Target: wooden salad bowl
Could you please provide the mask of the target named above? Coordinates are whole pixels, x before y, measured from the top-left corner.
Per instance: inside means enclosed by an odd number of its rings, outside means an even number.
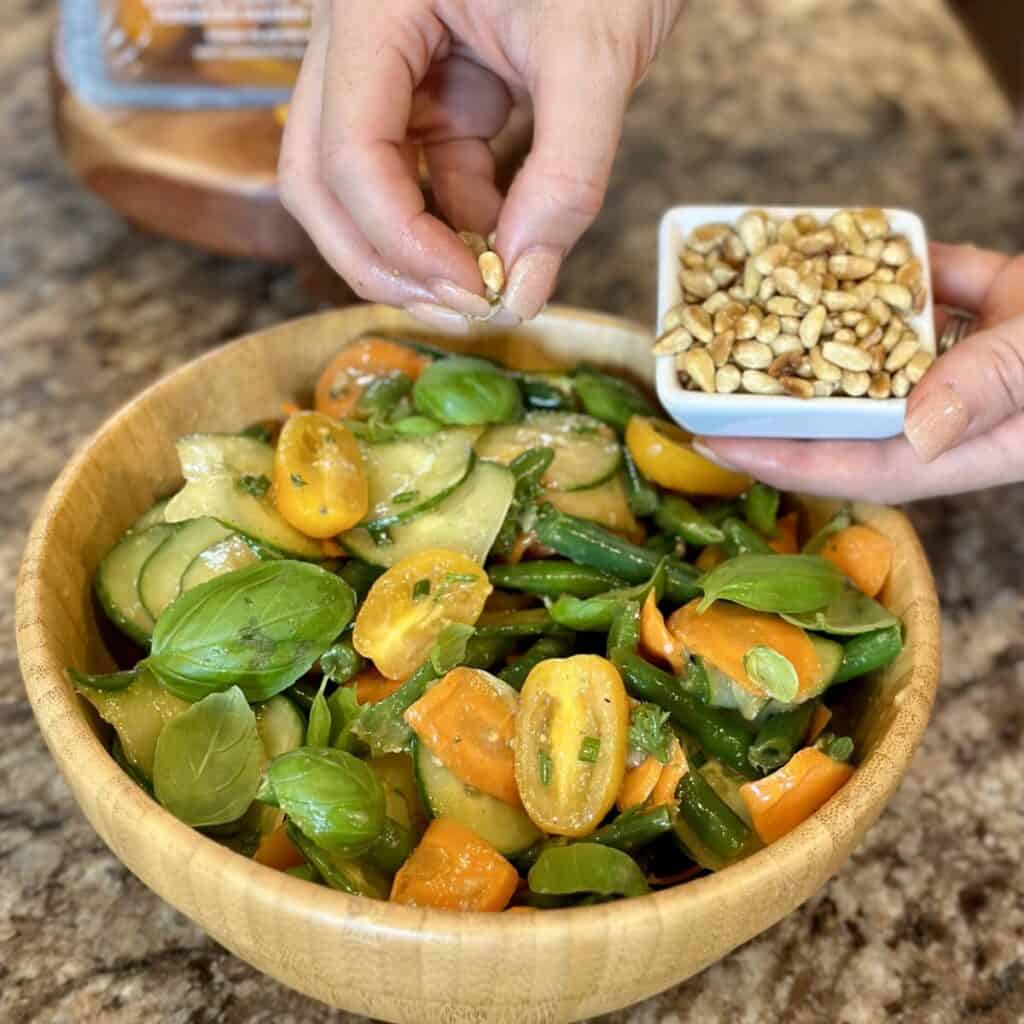
[[[180,482],[174,440],[191,431],[233,431],[261,418],[278,416],[282,401],[307,399],[319,371],[344,343],[372,329],[423,335],[403,313],[365,305],[287,323],[240,339],[193,362],[146,390],[102,427],[71,462],[52,489],[31,533],[17,589],[17,640],[26,689],[44,738],[86,816],[114,853],[149,887],[249,963],[292,987],[336,1007],[390,1021],[562,1022],[607,1012],[656,994],[701,970],[802,904],[837,871],[885,806],[907,769],[928,720],[939,677],[939,616],[932,576],[915,532],[901,512],[868,504],[855,505],[854,515],[894,541],[896,558],[883,600],[905,622],[906,648],[893,666],[864,682],[856,736],[862,762],[852,779],[825,807],[783,839],[723,872],[647,896],[590,907],[511,915],[459,914],[372,901],[312,885],[237,855],[174,819],[119,769],[100,740],[101,728],[64,676],[67,665],[96,673],[114,667],[100,636],[90,588],[100,558],[147,507]],[[651,381],[653,369],[649,333],[637,324],[573,309],[557,308],[510,335],[481,326],[470,339],[430,339],[453,349],[485,351],[521,368],[547,368],[591,361]],[[807,501],[812,519],[830,513],[828,503]]]

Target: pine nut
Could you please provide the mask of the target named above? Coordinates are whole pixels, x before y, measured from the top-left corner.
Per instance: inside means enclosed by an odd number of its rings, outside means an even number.
[[[842,326],[840,321],[836,317],[828,316],[822,330],[822,337],[831,336]]]
[[[838,319],[841,326],[851,328],[855,328],[858,323],[864,318],[865,314],[857,310],[850,310],[841,313]]]
[[[863,372],[869,370],[871,363],[871,358],[869,354],[855,345],[838,341],[830,341],[822,344],[821,349],[825,359],[845,370],[853,372]]]
[[[707,344],[713,339],[713,326],[711,317],[701,306],[692,305],[686,307],[682,314],[682,324],[696,339]]]
[[[899,268],[908,262],[911,257],[911,251],[909,243],[904,236],[896,236],[885,243],[880,257],[882,262],[889,266]]]
[[[878,297],[888,304],[892,308],[905,312],[910,310],[913,305],[913,296],[910,290],[901,284],[880,284],[877,289]]]
[[[735,341],[735,333],[732,329],[716,335],[708,347],[708,351],[711,356],[715,366],[720,368],[729,362]]]
[[[770,344],[780,335],[781,329],[781,323],[779,317],[773,314],[769,314],[762,319],[758,328],[756,335],[757,340]]]
[[[834,395],[838,386],[835,382],[829,381],[817,380],[813,382],[814,394],[815,397],[830,397]]]
[[[798,335],[802,318],[794,316],[780,316],[781,334]]]
[[[889,225],[885,212],[879,208],[865,208],[854,212],[853,216],[859,229],[866,239],[883,238],[889,233]]]
[[[670,307],[663,318],[662,327],[663,332],[667,332],[679,326],[682,322],[682,313],[685,308],[685,304],[679,304]]]
[[[871,373],[878,373],[883,370],[887,354],[885,350],[879,343],[867,350],[871,357]]]
[[[841,385],[845,394],[851,397],[861,397],[867,393],[871,381],[870,376],[867,372],[845,370],[842,375]]]
[[[863,281],[853,286],[852,292],[856,298],[858,304],[857,309],[866,310],[870,303],[877,295],[877,289],[876,285],[868,281]]]
[[[730,364],[721,366],[716,372],[715,379],[715,384],[716,390],[720,393],[734,393],[740,388],[742,380],[742,374],[739,368]]]
[[[866,240],[854,219],[853,214],[848,211],[839,211],[829,220],[840,241],[852,256],[863,256],[866,246]]]
[[[814,376],[820,380],[837,383],[841,380],[842,372],[839,367],[826,360],[820,346],[810,350],[809,358]]]
[[[883,301],[877,297],[869,302],[867,312],[877,323],[883,326],[887,325],[890,321],[892,317],[892,312],[889,306]]]
[[[889,374],[884,372],[874,374],[871,378],[868,392],[868,396],[873,399],[880,400],[884,400],[889,398],[891,394],[891,378]]]
[[[843,327],[836,331],[833,340],[840,343],[845,344],[852,345],[856,343],[856,335],[851,329]]]
[[[717,290],[716,282],[708,270],[685,270],[680,271],[680,280],[685,289],[702,299],[706,299]]]
[[[882,327],[877,327],[870,334],[861,339],[860,346],[865,349],[869,350],[879,345],[882,339],[884,333]]]
[[[793,221],[797,229],[803,236],[817,231],[819,227],[819,223],[816,217],[809,213],[800,213],[794,217]]]
[[[892,267],[884,266],[880,266],[868,280],[878,284],[886,284],[895,282],[895,273]]]
[[[732,284],[738,277],[738,271],[726,264],[722,263],[711,268],[710,272],[713,279],[719,288],[723,288]]]
[[[713,333],[718,334],[733,328],[737,319],[735,314],[730,309],[724,309],[716,313],[713,319]]]
[[[919,314],[923,313],[927,303],[927,293],[924,289],[917,291],[914,297],[912,310],[915,314]]]
[[[779,377],[787,375],[795,368],[799,367],[804,358],[802,346],[796,351],[791,351],[780,354],[773,360],[768,369],[769,374],[774,377]]]
[[[805,305],[812,307],[818,304],[822,290],[822,277],[816,273],[809,273],[801,276],[797,290],[797,298]]]
[[[829,261],[829,271],[842,281],[849,280],[859,280],[867,277],[876,270],[876,263],[862,256],[842,254],[832,256]]]
[[[742,340],[754,338],[760,326],[762,319],[760,312],[757,308],[752,306],[741,316],[736,321],[735,325],[736,337]]]
[[[880,238],[870,240],[866,243],[864,255],[868,258],[877,262],[881,259],[886,243],[884,239]]]
[[[825,266],[825,270],[822,276],[823,278],[823,290],[836,291],[839,287],[838,279],[827,270],[827,260]]]
[[[766,276],[772,274],[775,269],[783,263],[789,252],[789,248],[786,244],[777,243],[764,249],[754,257],[754,264],[759,273]]]
[[[800,237],[800,232],[793,220],[786,220],[781,223],[778,228],[778,241],[788,246],[792,246],[796,240]]]
[[[777,267],[772,276],[775,282],[777,293],[784,296],[796,297],[800,283],[800,277],[798,271],[788,266]]]
[[[693,337],[684,327],[674,327],[660,336],[655,343],[652,350],[655,355],[676,355],[686,351],[690,348],[693,342]]]
[[[706,261],[705,256],[695,250],[689,248],[684,250],[681,261],[683,267],[689,269],[704,269],[706,265]]]
[[[799,337],[805,348],[810,349],[816,346],[821,336],[822,329],[827,316],[827,311],[824,305],[816,305],[806,314],[801,323],[799,331]]]
[[[459,237],[470,250],[477,259],[484,253],[488,251],[489,247],[486,240],[480,235],[474,232],[468,231],[459,231]]]
[[[770,277],[765,277],[762,281],[758,291],[758,299],[761,303],[765,303],[775,295],[776,291],[774,280]]]
[[[838,241],[836,233],[830,228],[825,228],[802,236],[796,240],[794,244],[798,251],[807,256],[816,256],[827,252],[837,247]]]
[[[865,338],[878,328],[879,325],[875,319],[868,315],[863,315],[853,328],[857,338],[861,339]]]
[[[790,334],[781,334],[770,343],[773,353],[777,356],[789,353],[798,353],[802,358],[805,351],[803,344],[798,336]]]
[[[703,391],[707,393],[715,393],[715,367],[711,357],[706,349],[691,349],[682,356],[686,373],[695,384]]]
[[[755,211],[748,211],[741,216],[737,224],[737,232],[747,251],[751,256],[755,256],[765,249],[768,243],[768,236],[765,216]]]
[[[814,384],[810,381],[798,377],[788,376],[779,377],[779,382],[786,393],[794,397],[805,399],[813,398],[815,394]]]
[[[896,283],[908,288],[916,294],[923,284],[923,267],[919,259],[911,258],[896,272]]]
[[[748,299],[748,297],[745,293],[741,284],[735,284],[728,289],[727,294],[730,299],[736,301],[744,301]]]
[[[731,300],[726,292],[722,291],[717,291],[702,303],[704,310],[713,316],[729,305]],[[680,304],[680,312],[684,307]]]
[[[753,256],[746,261],[742,281],[742,287],[746,296],[752,299],[756,297],[759,293],[763,278],[761,272],[757,269]]]
[[[700,225],[693,230],[688,239],[689,246],[696,251],[706,255],[719,246],[731,231],[730,225],[717,222]]]
[[[505,272],[502,260],[498,253],[488,250],[478,256],[478,264],[485,286],[497,296],[503,291],[505,284]]]
[[[788,296],[780,296],[776,295],[767,301],[765,307],[767,311],[780,316],[788,316],[801,317],[807,312],[806,307],[795,298]]]
[[[766,369],[771,365],[774,355],[770,346],[761,342],[750,340],[738,340],[733,348],[732,357],[734,362],[744,369]]]
[[[855,309],[858,304],[858,300],[852,293],[835,290],[826,290],[822,292],[821,300],[828,310],[835,312],[843,312]]]
[[[734,231],[730,230],[725,237],[722,246],[722,253],[725,260],[729,263],[737,267],[741,266],[747,258],[747,249],[744,243],[738,234]]]
[[[908,377],[905,371],[899,371],[891,377],[891,388],[892,396],[898,398],[905,398],[909,393],[911,385]]]
[[[745,370],[742,375],[742,386],[748,393],[762,395],[776,395],[784,393],[781,384],[767,373],[759,370]]]
[[[895,317],[888,325],[881,341],[883,348],[888,352],[895,348],[900,341],[903,333],[904,327],[903,322],[899,317]]]
[[[919,351],[907,364],[904,371],[910,384],[917,384],[936,360],[932,353],[925,351]]]

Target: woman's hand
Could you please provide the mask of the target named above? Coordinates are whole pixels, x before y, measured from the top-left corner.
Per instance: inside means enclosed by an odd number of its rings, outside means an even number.
[[[781,441],[742,439],[701,439],[696,446],[714,460],[787,490],[892,503],[972,490],[1024,480],[1024,257],[937,243],[930,248],[936,301],[978,313],[976,331],[936,362],[909,397],[904,436],[881,442]]]
[[[458,229],[486,235],[497,226],[496,247],[508,270],[502,310],[507,324],[536,316],[553,291],[561,262],[602,207],[627,103],[677,18],[683,0],[339,0],[317,0],[311,40],[293,98],[280,160],[281,197],[331,264],[362,298],[401,306],[431,325],[454,331],[468,331],[467,316],[486,316],[489,311],[476,261],[457,236]],[[505,200],[496,189],[494,159],[488,143],[502,129],[515,102],[532,100],[535,118],[533,149]],[[417,172],[417,147],[423,148],[436,201],[451,227],[426,212]]]

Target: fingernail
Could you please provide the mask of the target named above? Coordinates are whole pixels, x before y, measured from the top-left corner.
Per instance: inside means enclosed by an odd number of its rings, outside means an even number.
[[[502,299],[503,308],[525,320],[532,319],[540,312],[554,289],[561,262],[561,252],[546,247],[532,249],[520,256],[512,268]]]
[[[928,464],[956,445],[965,434],[969,421],[968,410],[959,395],[947,383],[930,391],[908,409],[904,427],[904,433],[920,460]]]
[[[521,317],[504,308],[500,308],[489,317],[488,323],[493,326],[512,328],[520,326],[522,322]]]
[[[702,457],[724,469],[735,472],[737,471],[736,467],[724,459],[718,454],[704,443],[701,439],[696,438],[691,441],[691,446],[694,451]]]
[[[467,290],[450,281],[442,279],[434,279],[427,283],[432,293],[442,305],[466,316],[481,318],[487,317],[491,308],[490,304],[486,299]]]
[[[444,332],[454,334],[465,334],[469,332],[470,324],[466,317],[445,307],[428,303],[413,303],[404,307],[409,314],[431,327]]]

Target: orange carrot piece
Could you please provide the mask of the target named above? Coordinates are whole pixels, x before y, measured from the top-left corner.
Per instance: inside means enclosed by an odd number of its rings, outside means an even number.
[[[821,555],[835,564],[849,577],[856,587],[868,596],[874,598],[880,593],[890,573],[893,557],[893,545],[888,538],[866,526],[855,524],[830,536],[821,551]]]
[[[515,706],[499,694],[483,671],[460,667],[451,671],[405,712],[404,719],[428,750],[462,781],[511,805],[521,806],[514,768]]]
[[[751,816],[756,831],[762,842],[771,843],[791,831],[826,803],[852,777],[853,769],[850,765],[834,760],[817,748],[807,747],[797,752],[786,765],[767,777],[744,784],[740,789],[741,796]]]
[[[679,783],[689,769],[684,752],[677,738],[673,738],[670,759],[668,764],[664,765],[657,783],[649,799],[649,805],[653,807],[664,805],[675,805],[677,801],[676,792]]]
[[[355,687],[356,700],[359,705],[376,703],[394,693],[402,684],[401,680],[390,679],[384,676],[375,668],[369,667],[359,672],[350,684]]]
[[[760,697],[769,696],[747,674],[744,664],[744,655],[754,646],[763,645],[771,647],[787,658],[796,669],[799,681],[799,695],[816,688],[820,681],[821,666],[813,644],[805,632],[774,615],[749,610],[719,600],[703,613],[697,612],[698,598],[671,614],[667,624],[670,631],[678,636],[688,651],[703,658],[750,692]]]
[[[621,812],[632,807],[645,804],[653,792],[661,776],[664,767],[658,759],[652,755],[648,755],[645,760],[635,767],[627,770],[616,799],[616,805]]]
[[[798,532],[799,526],[799,512],[792,512],[778,519],[775,536],[768,541],[774,551],[781,554],[795,554],[799,552]]]
[[[516,905],[518,906],[507,907],[504,912],[536,912],[539,908],[523,905]]]
[[[293,402],[287,401],[281,404],[281,408],[282,414],[286,417],[290,417],[303,411],[301,407]]]
[[[812,745],[825,729],[832,717],[831,709],[820,703],[815,709],[810,722],[806,742]]]
[[[439,818],[432,821],[419,844],[395,876],[390,896],[390,901],[411,906],[452,910],[496,912],[504,910],[517,890],[519,879],[516,869],[489,844],[469,829],[449,818]]]
[[[374,377],[401,371],[414,380],[431,361],[428,357],[408,347],[382,337],[367,337],[358,340],[342,349],[321,374],[315,390],[315,410],[336,418],[342,418],[354,411],[365,388]]]
[[[301,852],[295,847],[288,836],[283,824],[275,830],[262,836],[258,847],[253,857],[256,862],[280,871],[284,871],[290,868],[300,866],[305,863],[305,859]]]
[[[321,539],[321,548],[325,557],[330,558],[343,558],[347,555],[344,548],[331,538]]]
[[[640,645],[643,653],[653,658],[666,662],[677,676],[682,674],[686,666],[686,661],[681,641],[677,636],[670,632],[658,607],[655,593],[652,589],[648,594],[641,611],[640,624]]]
[[[709,545],[702,550],[695,563],[696,568],[702,572],[709,572],[724,560],[725,557],[723,549],[718,545]]]

